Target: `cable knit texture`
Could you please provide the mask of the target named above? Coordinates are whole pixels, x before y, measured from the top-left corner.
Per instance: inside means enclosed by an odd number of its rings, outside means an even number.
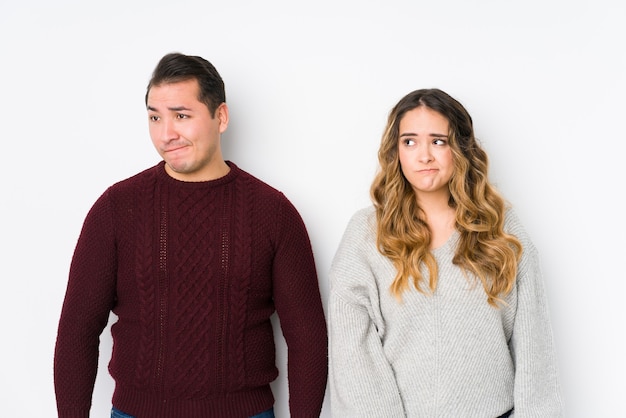
[[[452,262],[459,236],[456,231],[442,247],[433,251],[439,267],[440,281],[434,294],[423,294],[413,289],[404,293],[400,304],[389,291],[396,272],[392,263],[377,250],[374,207],[359,210],[350,221],[332,264],[329,309],[330,341],[330,388],[333,417],[494,418],[513,408],[515,418],[542,418],[561,417],[563,413],[551,328],[536,250],[512,210],[507,213],[506,230],[520,239],[524,247],[515,287],[506,299],[507,305],[499,310],[491,307],[481,284],[467,278]]]
[[[269,384],[278,376],[271,316],[276,310],[288,348],[289,403],[292,417],[319,417],[327,381],[327,332],[311,246],[303,221],[286,196],[228,162],[231,169],[227,175],[214,181],[193,183],[177,181],[165,174],[163,162],[107,189],[87,214],[72,260],[66,296],[60,318],[54,362],[55,385],[59,417],[88,417],[98,361],[99,339],[112,310],[118,318],[111,328],[114,345],[109,370],[116,383],[113,406],[138,418],[248,417],[270,408],[274,400]]]

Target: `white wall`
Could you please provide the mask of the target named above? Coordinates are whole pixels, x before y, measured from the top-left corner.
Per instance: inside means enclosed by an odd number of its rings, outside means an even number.
[[[621,0],[431,1],[398,0],[364,1],[317,0],[303,4],[287,0],[245,1],[83,1],[0,1],[0,183],[1,261],[3,300],[0,306],[1,343],[0,370],[3,417],[55,417],[52,365],[56,329],[72,252],[86,211],[106,187],[159,161],[149,141],[143,98],[150,73],[162,55],[173,51],[201,55],[213,62],[225,79],[232,123],[223,140],[226,157],[284,192],[300,210],[312,237],[325,302],[328,293],[327,270],[347,220],[356,209],[369,204],[368,189],[377,164],[376,151],[388,111],[404,94],[421,87],[440,87],[462,101],[474,118],[477,133],[492,158],[491,177],[517,209],[541,253],[550,302],[568,418],[615,416],[622,412],[625,389],[625,226],[622,209],[625,176],[623,164],[626,69],[624,49],[626,8]],[[95,390],[93,417],[107,417],[113,384],[105,369],[111,345],[109,333],[102,336],[102,365]],[[278,417],[286,417],[285,373],[275,384]],[[279,346],[280,365],[284,371],[285,347]],[[327,401],[322,416],[330,417]]]

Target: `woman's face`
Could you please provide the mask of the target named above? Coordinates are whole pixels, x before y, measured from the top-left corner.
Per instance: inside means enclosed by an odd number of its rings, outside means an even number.
[[[418,197],[425,197],[429,195],[442,194],[449,196],[448,184],[453,174],[454,170],[452,151],[449,144],[449,122],[443,115],[425,106],[421,106],[405,113],[400,121],[398,150],[402,172],[413,188]]]

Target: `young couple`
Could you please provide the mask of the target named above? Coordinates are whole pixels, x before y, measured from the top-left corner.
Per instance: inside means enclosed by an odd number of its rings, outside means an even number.
[[[350,221],[331,266],[328,331],[312,251],[306,228],[297,210],[283,194],[223,158],[220,140],[230,121],[223,81],[213,65],[201,57],[175,53],[164,56],[154,70],[145,98],[151,138],[162,162],[108,188],[88,212],[75,249],[59,324],[54,364],[58,417],[89,417],[98,360],[99,339],[112,310],[118,318],[111,328],[114,345],[109,370],[115,381],[111,417],[158,418],[273,417],[274,398],[269,384],[277,377],[271,315],[277,312],[288,349],[289,406],[291,417],[319,417],[328,379],[333,417],[561,417],[562,409],[550,323],[537,252],[517,217],[488,179],[488,157],[474,137],[471,117],[460,103],[438,88],[411,92],[392,109],[379,151],[380,169],[371,187],[372,206],[358,211]]]

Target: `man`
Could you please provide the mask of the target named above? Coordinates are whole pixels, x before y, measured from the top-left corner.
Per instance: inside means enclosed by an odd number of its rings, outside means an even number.
[[[327,332],[311,246],[303,221],[289,200],[280,192],[223,159],[219,139],[230,121],[222,79],[214,67],[203,58],[175,53],[164,56],[155,69],[147,89],[146,99],[151,140],[164,161],[107,189],[87,214],[71,264],[68,285],[61,315],[55,352],[55,387],[59,417],[88,417],[97,367],[99,339],[112,309],[118,319],[111,329],[114,345],[109,370],[115,381],[112,416],[143,418],[273,417],[273,396],[269,385],[278,375],[270,316],[277,311],[288,348],[289,405],[292,417],[319,417],[327,380]]]

